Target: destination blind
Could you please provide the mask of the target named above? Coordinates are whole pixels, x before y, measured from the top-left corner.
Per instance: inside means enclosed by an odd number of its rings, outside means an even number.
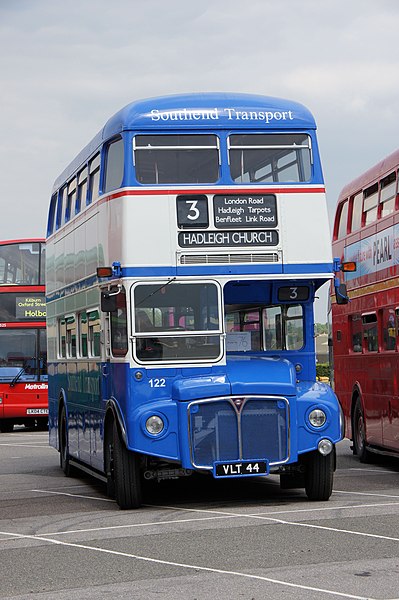
[[[213,203],[215,228],[223,228],[236,227],[255,228],[266,227],[271,228],[277,226],[277,222],[276,199],[274,195],[259,195],[253,196],[245,195],[215,195]]]
[[[24,294],[20,292],[1,293],[2,311],[1,309],[0,319],[2,323],[24,321],[44,321],[46,318],[46,305],[44,295],[43,293]]]
[[[177,214],[178,226],[186,231],[178,232],[178,243],[180,247],[210,247],[277,246],[279,242],[279,233],[274,229],[277,225],[276,197],[272,194],[262,195],[219,195],[213,196],[213,218],[215,230],[209,230],[210,222],[208,208],[208,199],[205,195],[177,196]],[[201,229],[203,231],[188,231],[192,228]]]
[[[224,247],[231,246],[235,247],[240,246],[276,246],[278,243],[278,232],[273,230],[269,231],[258,230],[244,231],[233,230],[235,231],[202,231],[196,232],[192,231],[180,232],[178,236],[178,242],[180,247],[193,247],[197,246],[208,247],[222,246]]]

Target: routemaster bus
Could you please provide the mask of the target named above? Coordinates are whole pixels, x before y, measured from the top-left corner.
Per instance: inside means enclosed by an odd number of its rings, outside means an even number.
[[[0,242],[0,432],[10,432],[18,424],[47,428],[48,413],[46,323],[44,254],[45,246],[43,239],[25,239]]]
[[[334,358],[335,390],[344,410],[347,436],[353,440],[353,450],[364,463],[371,458],[373,453],[399,453],[399,383],[398,379],[399,359],[398,349],[399,331],[399,232],[398,187],[399,151],[396,151],[344,187],[338,199],[333,234],[333,254],[343,261],[356,261],[357,271],[344,273],[341,280],[346,286],[350,302],[345,305],[332,302],[333,352]]]
[[[342,438],[343,424],[338,401],[330,386],[316,381],[313,307],[317,290],[334,276],[325,193],[314,118],[307,108],[293,101],[247,94],[203,93],[160,97],[133,102],[115,114],[55,181],[49,209],[46,249],[46,283],[49,367],[49,443],[59,450],[61,467],[67,475],[78,468],[101,478],[122,509],[140,507],[144,482],[200,475],[221,479],[279,475],[281,488],[302,487],[310,500],[328,500],[332,491],[336,443]]]

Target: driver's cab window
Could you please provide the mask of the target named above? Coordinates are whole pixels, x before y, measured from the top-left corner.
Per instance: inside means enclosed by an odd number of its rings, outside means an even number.
[[[111,350],[114,357],[123,357],[127,354],[128,348],[127,321],[127,316],[126,293],[124,287],[118,292],[116,292],[116,310],[110,313],[111,339]]]

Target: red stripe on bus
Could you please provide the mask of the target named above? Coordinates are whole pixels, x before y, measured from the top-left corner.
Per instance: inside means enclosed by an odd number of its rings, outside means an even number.
[[[34,322],[28,321],[30,322],[0,322],[0,329],[7,328],[32,328],[43,327],[47,326],[45,321],[38,321]]]
[[[33,238],[31,239],[24,239],[8,240],[2,241],[1,240],[0,245],[4,245],[20,243],[44,243],[46,239]]]
[[[40,286],[36,285],[32,286],[21,285],[0,285],[0,294],[3,293],[15,292],[16,293],[45,293],[45,286]]]
[[[192,194],[196,195],[203,194],[231,194],[229,195],[245,194],[260,195],[258,194],[295,193],[325,193],[325,188],[321,187],[319,188],[271,188],[231,189],[222,188],[204,189],[195,189],[191,188],[187,189],[178,189],[162,190],[154,189],[150,190],[146,189],[134,190],[126,190],[105,196],[100,197],[99,201],[102,202],[108,201],[125,196],[148,195],[173,195]]]

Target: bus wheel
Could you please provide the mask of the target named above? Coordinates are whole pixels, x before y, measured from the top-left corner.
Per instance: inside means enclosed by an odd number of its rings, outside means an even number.
[[[328,500],[331,496],[333,484],[333,477],[335,464],[334,451],[326,456],[324,456],[317,451],[309,453],[306,460],[305,483],[305,490],[309,500],[315,500],[319,501]]]
[[[363,411],[360,398],[357,398],[354,411],[353,418],[353,432],[354,452],[359,458],[360,462],[366,463],[371,461],[371,457],[370,453],[367,449],[366,442],[366,438],[365,423]]]
[[[120,435],[117,423],[114,421],[113,430],[113,451],[112,455],[113,471],[113,475],[115,487],[115,495],[116,501],[121,509],[131,509],[140,507],[142,500],[142,485],[139,464],[140,460],[137,454],[127,449]]]
[[[68,439],[67,426],[66,411],[65,406],[63,406],[60,414],[59,433],[60,462],[60,466],[64,472],[65,476],[69,477],[73,475],[73,466],[72,468],[69,461],[68,450]]]
[[[6,420],[0,420],[0,431],[4,433],[8,433],[12,432],[14,428],[14,424],[12,421]]]

